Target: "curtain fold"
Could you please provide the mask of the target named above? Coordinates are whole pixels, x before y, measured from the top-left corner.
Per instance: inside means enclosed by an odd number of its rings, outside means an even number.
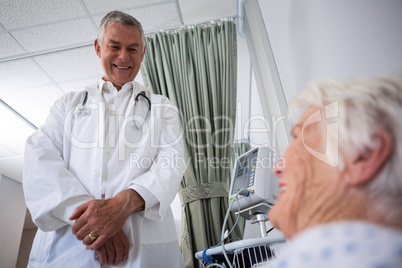
[[[220,243],[222,225],[228,206],[228,199],[233,151],[233,141],[235,116],[236,110],[237,58],[236,30],[234,21],[221,21],[205,26],[195,26],[169,33],[160,32],[146,38],[146,50],[141,71],[146,86],[155,93],[167,96],[178,108],[181,114],[183,137],[185,141],[185,155],[188,166],[179,190],[182,206],[182,237],[181,246],[185,267],[198,267],[199,263],[193,255],[197,252]],[[244,224],[239,224],[228,239],[242,239]],[[236,218],[234,214],[229,218],[226,229],[230,230],[235,222]]]

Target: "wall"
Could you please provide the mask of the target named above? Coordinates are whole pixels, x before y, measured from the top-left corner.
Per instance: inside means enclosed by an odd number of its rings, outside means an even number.
[[[37,228],[32,228],[30,229],[24,229],[22,234],[20,246],[18,254],[18,258],[17,263],[15,267],[18,268],[26,268],[29,260],[29,256],[32,246],[33,241],[37,231]]]
[[[0,175],[0,239],[2,246],[0,252],[1,268],[12,268],[16,267],[18,255],[26,211],[26,207],[21,183],[15,181],[3,175]]]
[[[402,70],[402,36],[400,28],[402,24],[402,1],[398,0],[338,0],[334,1],[326,0],[283,0],[279,1],[269,0],[258,0],[273,51],[284,90],[288,101],[304,88],[310,80],[320,80],[328,77],[341,78],[360,76],[369,76],[398,70]]]

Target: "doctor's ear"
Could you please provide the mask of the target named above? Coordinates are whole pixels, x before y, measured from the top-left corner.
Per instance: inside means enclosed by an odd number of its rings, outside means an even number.
[[[142,55],[143,57],[145,55],[146,47],[144,44]]]
[[[101,45],[99,44],[98,39],[95,39],[94,43],[95,51],[98,57],[101,58]]]
[[[388,160],[392,153],[392,140],[389,133],[382,129],[377,129],[372,136],[371,140],[373,145],[372,148],[368,148],[361,152],[359,154],[356,158],[347,163],[348,175],[346,179],[347,183],[351,185],[357,185],[366,183],[375,178],[376,176],[382,169]]]

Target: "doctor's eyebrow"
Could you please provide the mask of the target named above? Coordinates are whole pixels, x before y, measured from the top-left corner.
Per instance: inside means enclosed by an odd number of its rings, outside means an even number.
[[[110,39],[109,38],[108,43],[116,44],[120,44],[120,42]]]
[[[117,45],[121,45],[121,43],[112,39],[108,40],[108,43],[111,44]],[[129,47],[138,47],[142,46],[138,43],[133,43],[128,46]]]

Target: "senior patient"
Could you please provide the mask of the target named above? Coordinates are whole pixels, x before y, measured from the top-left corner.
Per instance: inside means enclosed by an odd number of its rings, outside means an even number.
[[[283,232],[289,241],[287,249],[274,261],[264,267],[402,267],[402,73],[364,79],[342,80],[327,80],[320,83],[313,83],[292,102],[291,111],[297,108],[307,108],[292,131],[293,139],[282,160],[275,165],[274,172],[280,179],[280,195],[277,202],[270,212],[269,217],[272,224]]]

